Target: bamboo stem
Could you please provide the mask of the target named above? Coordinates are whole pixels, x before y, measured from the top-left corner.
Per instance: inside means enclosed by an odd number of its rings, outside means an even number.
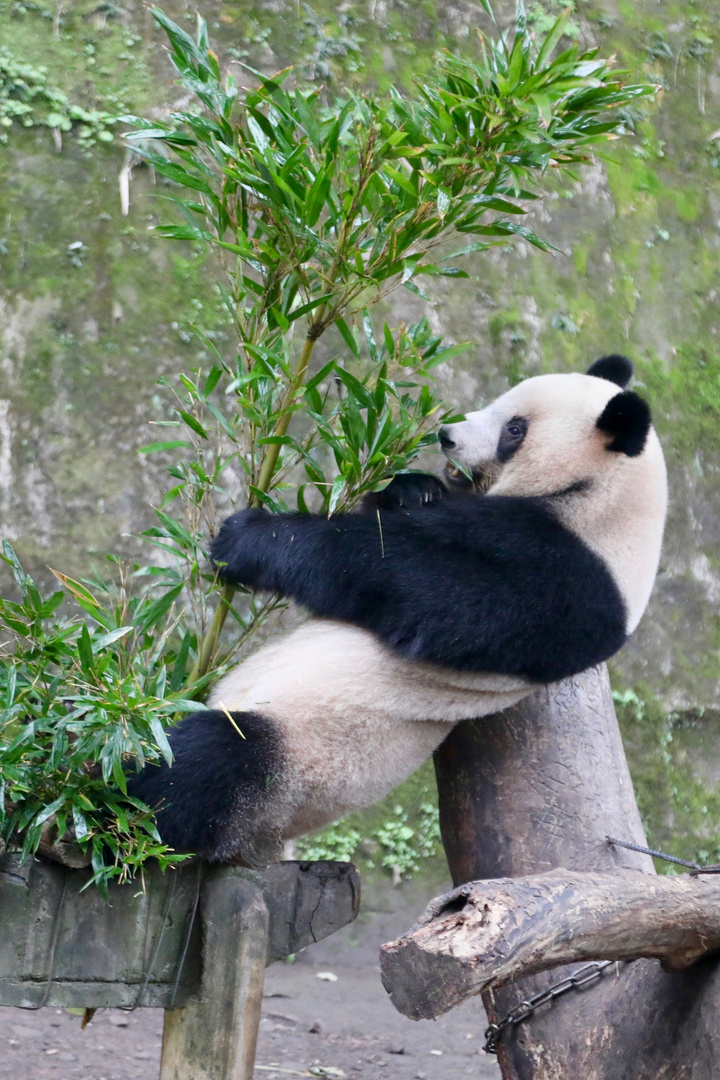
[[[214,613],[211,625],[204,638],[198,651],[198,655],[188,680],[191,686],[206,673],[209,668],[216,650],[219,638],[234,595],[235,589],[233,585],[225,585],[221,591],[218,605]]]
[[[188,682],[190,686],[207,673],[214,657],[222,630],[235,593],[235,587],[229,583],[223,587],[210,627],[205,635],[199,648],[197,658],[189,676]],[[309,328],[297,366],[283,403],[284,410],[274,430],[275,436],[283,436],[287,432],[292,414],[289,408],[297,391],[303,384],[315,344],[319,336],[319,325],[315,321]],[[279,443],[268,445],[256,487],[260,492],[267,493],[271,485],[281,448]],[[257,494],[253,494],[249,500],[249,507],[256,507],[261,504]]]
[[[309,363],[317,338],[311,336],[315,323],[308,332],[285,402],[286,410],[278,421],[274,431],[274,436],[284,436],[287,432],[292,415],[288,407],[291,403],[297,391],[304,381]],[[257,488],[264,493],[268,491],[275,469],[281,448],[280,444],[271,444],[267,449],[258,479]],[[260,500],[254,494],[249,501],[249,506],[257,506]]]

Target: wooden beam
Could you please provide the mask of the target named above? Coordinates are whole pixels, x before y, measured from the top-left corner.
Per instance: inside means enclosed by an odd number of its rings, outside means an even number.
[[[381,948],[382,980],[397,1010],[414,1019],[435,1019],[467,998],[504,985],[514,979],[567,964],[599,960],[631,960],[641,957],[659,958],[666,970],[679,970],[720,948],[720,880],[716,877],[657,877],[630,871],[590,873],[562,870],[539,875],[466,884],[432,902],[409,933]]]

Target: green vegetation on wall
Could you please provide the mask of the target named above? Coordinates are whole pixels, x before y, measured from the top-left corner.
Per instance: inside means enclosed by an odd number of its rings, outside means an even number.
[[[720,762],[717,751],[720,734],[720,715],[717,711],[691,710],[680,712],[666,710],[647,688],[640,685],[637,690],[615,691],[614,698],[629,759],[635,791],[650,846],[681,858],[706,865],[720,862]],[[676,873],[671,864],[656,860],[658,871],[665,873]]]
[[[76,124],[80,141],[86,149],[97,141],[110,142],[114,139],[110,129],[114,121],[110,114],[97,110],[89,111],[80,105],[72,104],[64,92],[48,83],[47,67],[36,67],[17,60],[7,48],[0,48],[0,143],[8,143],[8,131],[15,122],[27,128],[40,124],[51,129],[57,150],[62,148],[62,133],[71,131]]]

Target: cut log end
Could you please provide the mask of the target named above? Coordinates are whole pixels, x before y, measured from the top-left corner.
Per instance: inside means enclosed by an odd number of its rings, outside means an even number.
[[[679,970],[720,948],[720,879],[650,876],[633,871],[589,872],[558,870],[546,874],[469,883],[432,902],[411,932],[381,948],[382,981],[398,1011],[414,1020],[437,1018],[467,998],[501,986],[514,979],[565,964],[605,959],[626,960],[647,957],[660,959],[667,970]]]

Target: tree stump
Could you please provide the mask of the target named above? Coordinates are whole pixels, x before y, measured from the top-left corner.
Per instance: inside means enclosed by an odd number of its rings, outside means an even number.
[[[458,725],[436,754],[442,836],[455,885],[482,879],[534,875],[561,868],[584,871],[633,869],[653,874],[650,857],[609,846],[607,835],[644,845],[645,841],[615,715],[605,666],[542,690],[505,712]],[[655,959],[614,966],[589,988],[569,993],[504,1033],[497,1052],[504,1080],[717,1080],[720,1064],[720,964],[713,956],[679,972],[667,973]],[[490,1020],[496,1022],[522,1001],[576,969],[572,965],[528,977],[483,995]]]

